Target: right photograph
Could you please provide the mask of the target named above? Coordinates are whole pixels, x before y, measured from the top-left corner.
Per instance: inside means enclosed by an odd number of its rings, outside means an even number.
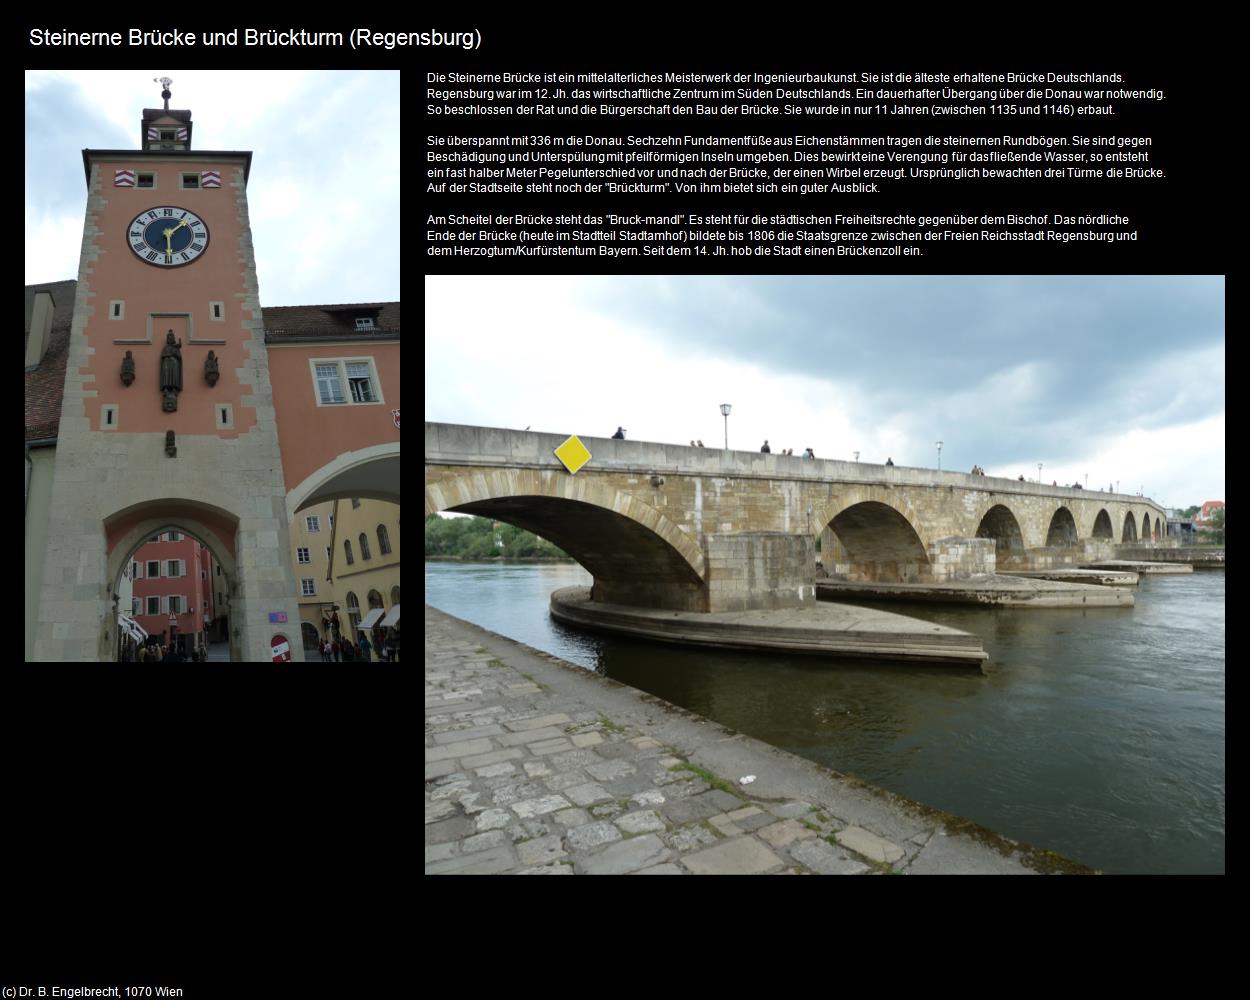
[[[1136,874],[1225,872],[1225,278],[1219,275],[933,276],[430,275],[425,280],[426,604],[482,636],[502,636],[823,769],[907,803],[897,819],[876,817],[870,840],[837,802],[804,798],[776,773],[722,775],[713,764],[749,769],[723,750],[684,748],[672,732],[601,722],[565,749],[553,733],[531,745],[481,732],[482,771],[455,762],[449,729],[427,753],[427,775],[459,793],[496,793],[510,747],[542,793],[543,831],[506,802],[492,833],[494,871],[522,870],[529,839],[551,839],[553,865],[604,874],[629,852],[605,844],[646,833],[648,863],[669,873],[869,870],[945,873],[937,838],[973,829],[1054,858],[1057,870]],[[669,769],[692,768],[708,788],[678,795],[624,750],[668,746]],[[721,790],[724,823],[682,802]],[[462,870],[460,850],[438,843],[432,863]],[[589,781],[605,799],[566,800]],[[586,717],[615,718],[587,693]],[[536,701],[552,679],[535,675]],[[926,808],[945,820],[916,824]]]

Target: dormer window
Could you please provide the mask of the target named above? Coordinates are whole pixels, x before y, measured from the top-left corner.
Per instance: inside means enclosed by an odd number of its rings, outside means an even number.
[[[355,328],[359,331],[370,331],[375,329],[375,324],[372,317],[357,317],[355,320]]]

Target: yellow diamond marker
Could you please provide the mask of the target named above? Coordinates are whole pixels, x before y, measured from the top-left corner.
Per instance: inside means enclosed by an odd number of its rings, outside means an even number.
[[[577,436],[573,435],[554,450],[554,454],[571,474],[575,474],[592,458],[591,454]]]

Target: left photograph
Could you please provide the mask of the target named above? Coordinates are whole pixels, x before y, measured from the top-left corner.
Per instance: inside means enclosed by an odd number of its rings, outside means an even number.
[[[400,537],[399,73],[146,71],[29,71],[25,81],[25,659],[32,662],[398,661],[400,649]]]

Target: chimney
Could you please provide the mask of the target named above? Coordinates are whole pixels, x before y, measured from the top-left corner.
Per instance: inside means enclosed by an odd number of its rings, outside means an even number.
[[[25,367],[28,371],[40,364],[48,348],[55,304],[50,291],[42,290],[35,293],[30,319],[29,333],[26,344]]]

